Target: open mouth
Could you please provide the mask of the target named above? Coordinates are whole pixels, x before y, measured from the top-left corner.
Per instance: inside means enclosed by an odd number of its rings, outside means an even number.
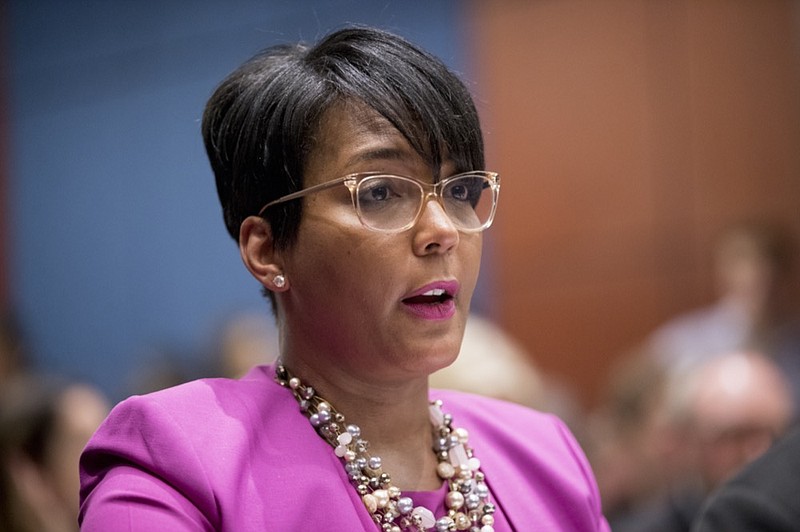
[[[428,284],[409,294],[402,301],[405,309],[418,318],[437,321],[448,320],[456,314],[456,297],[459,292],[459,283],[455,280],[440,280]]]
[[[453,296],[443,289],[439,288],[435,288],[418,295],[404,299],[403,302],[407,304],[415,305],[422,304],[442,304],[453,299]]]

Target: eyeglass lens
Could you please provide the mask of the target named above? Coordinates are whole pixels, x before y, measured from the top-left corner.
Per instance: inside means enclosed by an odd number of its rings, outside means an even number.
[[[373,228],[381,230],[398,230],[412,223],[420,210],[425,194],[423,187],[414,180],[396,176],[369,176],[360,181],[357,188],[357,207],[363,222]],[[456,227],[467,230],[477,230],[489,221],[494,201],[489,179],[481,175],[466,175],[448,181],[441,193],[441,204]]]

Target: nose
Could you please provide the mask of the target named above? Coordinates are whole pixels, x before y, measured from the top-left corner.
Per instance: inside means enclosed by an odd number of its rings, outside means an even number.
[[[421,212],[414,229],[414,243],[415,253],[422,255],[436,253],[445,253],[456,247],[460,238],[460,234],[450,217],[445,211],[439,199],[435,193],[431,192],[426,195]]]

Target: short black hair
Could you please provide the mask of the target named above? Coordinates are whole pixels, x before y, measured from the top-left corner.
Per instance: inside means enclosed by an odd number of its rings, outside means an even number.
[[[384,117],[406,138],[415,151],[434,168],[440,167],[445,157],[455,162],[457,171],[484,170],[484,148],[478,115],[469,92],[463,82],[437,58],[401,37],[379,29],[352,27],[333,32],[313,46],[290,44],[273,46],[256,55],[232,73],[220,84],[207,103],[202,124],[203,139],[215,178],[227,231],[238,242],[240,225],[246,217],[257,214],[264,204],[303,188],[305,166],[324,113],[335,103],[350,101],[364,104]],[[302,201],[288,202],[266,212],[277,248],[287,248],[295,242],[300,221]]]

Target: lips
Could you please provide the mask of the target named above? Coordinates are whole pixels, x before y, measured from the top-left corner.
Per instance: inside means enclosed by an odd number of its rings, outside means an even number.
[[[445,289],[438,288],[427,291],[419,295],[404,299],[403,301],[408,304],[430,304],[441,303],[453,297],[444,290]]]
[[[436,320],[447,319],[453,316],[455,312],[455,298],[459,289],[459,284],[455,281],[439,281],[427,285],[413,292],[402,300],[403,304],[413,314],[421,318],[431,320]]]

